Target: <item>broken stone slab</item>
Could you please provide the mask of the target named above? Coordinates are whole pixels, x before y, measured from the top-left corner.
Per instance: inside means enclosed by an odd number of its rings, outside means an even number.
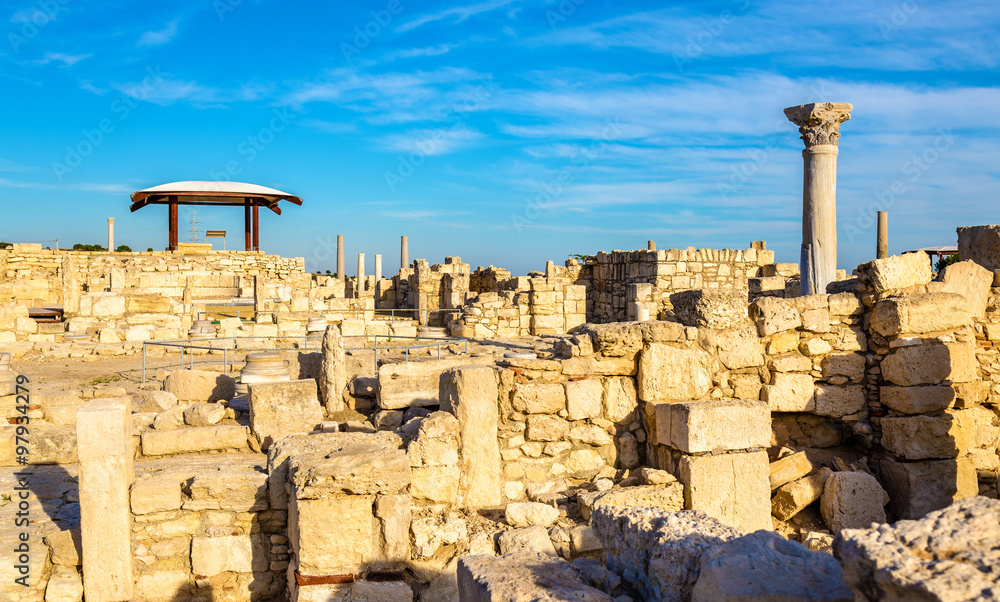
[[[873,523],[886,523],[884,507],[889,501],[889,496],[873,476],[865,472],[835,472],[826,479],[821,499],[821,513],[827,525],[835,534],[844,529],[864,528]]]
[[[768,460],[767,452],[762,450],[754,452],[738,452],[713,455],[691,456],[683,455],[679,463],[677,478],[684,486],[685,510],[702,510],[726,524],[747,531],[772,528]]]
[[[884,386],[880,388],[880,402],[898,412],[906,414],[915,414],[936,413],[952,407],[956,399],[956,392],[954,388],[946,385],[940,386],[916,386],[912,387]]]
[[[405,491],[411,482],[411,471],[409,461],[402,449],[401,439],[395,433],[381,432],[373,434],[359,433],[332,433],[323,435],[325,447],[318,450],[292,450],[289,455],[288,466],[288,481],[292,486],[295,496],[301,499],[316,499],[335,494],[364,495],[378,494],[383,495],[397,494]]]
[[[639,398],[645,401],[685,401],[701,399],[708,393],[711,385],[711,356],[702,349],[695,347],[676,347],[666,343],[650,343],[641,351],[637,378]]]
[[[599,379],[585,379],[565,383],[566,408],[569,420],[582,420],[600,417],[602,410],[602,403],[603,387]]]
[[[759,335],[763,337],[792,330],[801,326],[801,317],[794,304],[791,300],[773,297],[766,297],[755,300],[749,307],[750,317],[755,321]]]
[[[863,385],[845,385],[841,386],[830,384],[817,384],[815,391],[815,413],[822,416],[838,418],[860,412],[868,406]]]
[[[940,414],[888,417],[883,417],[881,421],[883,433],[882,444],[888,450],[902,457],[913,460],[952,458],[965,455],[975,446],[977,426],[972,410],[950,410]]]
[[[919,334],[943,331],[950,331],[959,329],[970,323],[969,302],[959,294],[942,292],[937,293],[909,295],[900,297],[892,297],[878,301],[873,312],[871,323],[874,330],[884,337],[893,337],[905,334]]]
[[[942,285],[943,292],[958,294],[965,299],[968,310],[972,317],[979,318],[984,318],[990,291],[994,278],[994,273],[970,260],[966,260],[948,266],[937,276]]]
[[[167,391],[153,391],[148,394],[138,409],[139,412],[153,412],[158,413],[171,408],[177,405],[179,401],[176,395]]]
[[[325,575],[358,574],[381,554],[375,547],[377,525],[373,510],[374,495],[328,495],[317,499],[301,499],[291,497],[289,511],[289,539],[297,561],[299,574],[320,576]]]
[[[797,480],[811,473],[817,468],[808,457],[806,452],[802,451],[788,455],[769,464],[769,482],[772,490],[776,489],[787,483]]]
[[[832,471],[827,468],[822,468],[816,473],[785,484],[778,488],[772,501],[772,514],[780,520],[787,521],[796,515],[808,506],[821,498],[824,488],[825,481]]]
[[[683,602],[690,600],[692,592],[699,577],[701,556],[714,545],[740,537],[743,533],[700,511],[687,511],[673,512],[642,507],[622,508],[611,506],[601,506],[595,509],[591,521],[604,547],[606,565],[642,595],[643,599],[670,602]]]
[[[260,511],[267,508],[267,475],[254,466],[221,466],[216,470],[210,470],[199,473],[192,478],[186,488],[191,499],[183,503],[183,509],[192,511],[209,510],[220,510],[240,512]]]
[[[853,602],[854,596],[845,582],[840,565],[830,555],[813,552],[801,544],[786,540],[775,532],[761,531],[714,545],[701,556],[699,578],[692,592],[691,602],[720,602],[758,600]]]
[[[842,531],[834,542],[834,553],[842,565],[845,579],[859,599],[900,600],[922,600],[940,602],[956,602],[964,600],[1000,600],[1000,548],[996,545],[1000,538],[1000,501],[979,496],[961,500],[917,520],[910,520],[864,529]]]
[[[890,458],[881,458],[877,463],[880,477],[890,495],[889,511],[894,517],[902,519],[914,519],[919,518],[930,512],[944,508],[956,500],[977,495],[979,491],[976,468],[970,456],[956,459],[912,462],[900,462]]]
[[[235,381],[232,377],[215,372],[196,370],[178,370],[170,373],[164,381],[163,390],[173,394],[183,403],[222,401],[229,401],[235,396]]]
[[[975,355],[975,346],[967,343],[952,343],[942,344],[934,342],[925,342],[924,344],[900,347],[883,360],[880,366],[883,378],[891,383],[902,386],[909,386],[931,384],[939,384],[945,381],[956,383],[978,380],[978,365]]]
[[[143,454],[149,456],[194,453],[209,451],[247,448],[247,427],[232,425],[218,425],[209,427],[197,428],[187,428],[163,431],[146,431],[141,436],[141,445]]]
[[[958,240],[958,250],[961,258],[973,261],[988,270],[994,271],[1000,269],[1000,225],[980,225],[976,226],[962,227],[957,228]]]
[[[181,509],[181,485],[176,479],[165,477],[155,477],[151,478],[140,478],[136,480],[131,489],[131,508],[133,513],[139,515],[176,510]]]
[[[927,284],[931,281],[932,274],[929,256],[923,252],[915,252],[875,260],[858,266],[857,271],[863,283],[870,292],[877,293]]]
[[[218,403],[198,402],[200,403],[194,403],[184,409],[183,415],[185,424],[194,427],[205,427],[217,424],[222,421],[226,413],[226,407]]]
[[[732,370],[755,367],[764,365],[764,349],[755,327],[749,323],[719,332],[716,336],[716,341],[720,361],[726,367]]]
[[[686,453],[739,450],[767,447],[770,441],[771,429],[770,411],[767,402],[751,400],[735,400],[731,401],[710,401],[661,404],[656,406],[656,431],[657,443],[675,448]]]
[[[557,553],[545,527],[538,526],[516,528],[501,533],[497,539],[498,546],[501,554],[505,555],[515,553],[532,552],[555,557]]]
[[[775,372],[772,376],[772,384],[762,386],[761,399],[767,402],[771,412],[813,412],[815,408],[815,383],[813,378],[810,374],[782,373]]]
[[[668,511],[679,511],[684,509],[684,489],[681,483],[676,481],[663,485],[655,485],[632,487],[622,487],[609,490],[577,494],[577,498],[583,520],[589,520],[595,508],[602,506],[625,508],[640,506]]]
[[[748,293],[743,290],[719,289],[697,289],[670,294],[670,302],[673,307],[673,314],[677,321],[686,326],[704,326],[714,329],[723,329],[735,326],[748,319]]]
[[[319,400],[316,381],[312,379],[255,383],[249,385],[249,396],[250,402],[249,413],[251,430],[260,442],[262,450],[267,450],[276,438],[294,434],[305,434],[311,432],[323,421],[324,415]]]
[[[379,386],[377,399],[379,408],[392,410],[403,409],[413,406],[436,406],[440,404],[440,378],[444,371],[460,365],[475,364],[484,364],[492,358],[464,358],[404,362],[383,364],[378,371]]]
[[[464,602],[495,602],[503,600],[530,600],[539,602],[571,600],[581,602],[613,602],[613,597],[587,584],[576,570],[566,561],[539,553],[523,552],[499,557],[484,555],[464,556],[458,560],[458,579],[459,597]]]
[[[44,541],[50,549],[50,557],[52,564],[73,567],[82,565],[82,552],[81,533],[79,528],[70,529],[51,532],[44,536]]]
[[[514,502],[508,504],[505,508],[505,519],[510,526],[517,527],[522,527],[535,526],[550,527],[559,517],[559,511],[554,507],[547,504],[535,502]]]

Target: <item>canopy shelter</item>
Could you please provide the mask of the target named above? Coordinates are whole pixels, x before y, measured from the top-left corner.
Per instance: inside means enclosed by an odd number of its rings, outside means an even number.
[[[178,205],[227,206],[244,206],[245,228],[245,242],[246,250],[259,251],[259,220],[258,209],[262,206],[281,216],[280,201],[286,201],[302,206],[301,198],[275,189],[252,184],[232,182],[186,181],[166,184],[134,192],[131,196],[132,203],[130,210],[134,212],[148,205],[168,205],[168,248],[175,251],[178,247]]]

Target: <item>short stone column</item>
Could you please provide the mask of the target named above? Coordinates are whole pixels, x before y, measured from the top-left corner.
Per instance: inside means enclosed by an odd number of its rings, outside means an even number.
[[[78,410],[76,418],[76,433],[78,445],[79,471],[78,481],[81,530],[84,595],[88,601],[105,602],[127,601],[133,599],[133,575],[131,541],[130,487],[134,479],[131,414],[130,402],[126,399],[100,399],[89,403]]]
[[[656,244],[653,240],[648,240],[647,243],[647,250],[654,251],[656,250]]]
[[[321,377],[319,381],[321,398],[328,414],[342,411],[345,407],[343,396],[343,392],[347,385],[346,357],[340,325],[332,324],[327,327],[323,340],[322,352]]]
[[[111,217],[107,218],[108,230],[108,251],[115,251],[114,241],[114,228],[115,218]]]
[[[786,108],[784,112],[787,118],[798,126],[806,147],[803,153],[804,163],[802,241],[800,265],[802,295],[825,293],[827,285],[836,280],[837,257],[836,208],[836,172],[840,123],[850,119],[850,111],[854,108],[848,103],[815,103]]]
[[[440,389],[441,409],[455,415],[459,421],[460,437],[461,475],[460,490],[463,494],[462,506],[468,508],[496,507],[503,502],[502,493],[501,457],[497,440],[498,432],[498,387],[494,371],[492,367],[471,365],[454,368],[442,373]]]
[[[345,252],[344,241],[344,235],[337,235],[337,278],[343,284],[346,280]]]
[[[400,270],[406,269],[409,267],[408,250],[408,236],[401,236],[400,261]]]
[[[888,236],[887,211],[877,211],[877,238],[876,259],[883,259],[888,257]]]
[[[383,275],[382,266],[382,254],[376,254],[374,264],[374,274],[377,282],[381,280]]]

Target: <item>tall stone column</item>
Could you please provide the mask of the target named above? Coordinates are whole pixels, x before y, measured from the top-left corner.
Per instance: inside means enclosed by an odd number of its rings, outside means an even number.
[[[108,230],[108,251],[115,251],[114,240],[114,228],[115,218],[111,217],[107,218]]]
[[[888,234],[887,211],[877,211],[877,240],[876,259],[888,258]]]
[[[849,119],[853,106],[848,103],[814,103],[786,108],[784,112],[787,118],[798,126],[806,147],[802,154],[804,160],[802,241],[800,265],[802,294],[807,295],[826,292],[827,285],[836,280],[837,253],[836,213],[836,172],[840,123]]]
[[[408,250],[408,236],[401,236],[401,240],[400,269],[405,269],[409,267]]]
[[[319,388],[323,403],[329,415],[345,409],[343,393],[347,385],[347,379],[345,353],[340,325],[332,324],[326,328],[322,344],[321,378],[319,380]]]
[[[383,276],[382,267],[382,254],[376,254],[375,257],[374,272],[377,282],[382,280],[382,274]]]
[[[337,235],[337,274],[338,280],[343,284],[346,280],[345,253],[344,240],[344,235]]]
[[[357,270],[357,274],[358,290],[360,291],[364,288],[365,274],[365,253],[359,253],[358,256]]]

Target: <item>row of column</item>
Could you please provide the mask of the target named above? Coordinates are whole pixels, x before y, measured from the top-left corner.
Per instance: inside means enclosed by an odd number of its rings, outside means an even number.
[[[338,279],[343,283],[346,279],[345,248],[344,241],[344,235],[338,235],[336,252],[337,262],[337,273]],[[408,236],[401,236],[400,257],[400,264],[402,270],[409,266],[408,251]],[[358,253],[357,274],[359,280],[363,280],[365,276],[365,253]],[[382,254],[375,254],[375,275],[377,280],[382,280]]]

